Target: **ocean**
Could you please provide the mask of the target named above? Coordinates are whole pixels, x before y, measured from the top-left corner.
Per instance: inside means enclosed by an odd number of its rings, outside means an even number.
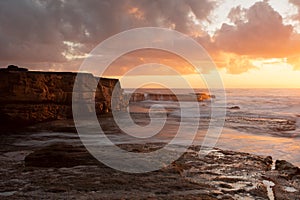
[[[222,149],[255,154],[265,156],[272,156],[274,160],[286,160],[300,167],[300,89],[227,89],[226,92],[227,103],[226,107],[216,108],[222,110],[226,109],[226,116],[224,126],[220,127],[221,133],[216,135],[212,132],[207,132],[210,127],[214,130],[215,126],[209,127],[209,122],[216,120],[211,117],[211,109],[214,104],[219,101],[218,94],[213,99],[201,102],[190,102],[186,101],[181,103],[170,101],[150,101],[150,100],[134,102],[131,103],[128,109],[130,118],[136,123],[130,123],[127,119],[128,115],[118,114],[104,116],[99,118],[100,125],[106,136],[102,135],[98,138],[99,129],[99,125],[89,121],[84,121],[81,126],[86,130],[87,134],[82,136],[81,139],[85,139],[93,145],[112,145],[104,139],[107,137],[113,144],[152,143],[160,142],[168,143],[176,137],[176,143],[185,145],[190,144],[206,146],[208,140],[215,142],[214,147]],[[41,147],[60,142],[82,145],[77,136],[73,132],[55,131],[45,131],[38,129],[39,131],[29,135],[26,140],[17,141],[14,145],[18,146]],[[160,89],[144,89],[138,91],[145,94],[153,93],[167,94],[171,91]],[[58,121],[55,126],[60,126],[64,129],[69,126],[74,125]],[[187,91],[181,89],[176,91],[181,94],[187,94]],[[196,91],[198,93],[207,91],[200,89]],[[177,134],[179,130],[183,130],[183,134]],[[52,122],[47,126],[53,127],[53,122]],[[124,91],[128,93],[133,92],[129,90]],[[195,108],[200,107],[200,112]],[[121,116],[118,122],[117,117]],[[116,127],[116,120],[119,124]],[[101,139],[97,142],[96,138]],[[181,128],[184,124],[185,128]]]
[[[220,136],[217,140],[215,147],[223,149],[251,153],[266,156],[271,156],[275,159],[286,160],[291,162],[300,167],[300,89],[226,89],[226,96],[227,102],[225,123]],[[155,123],[150,124],[149,119],[141,117],[140,113],[147,113],[151,110],[152,114],[149,118],[160,118],[160,113],[166,112],[168,119],[159,133],[157,137],[151,137],[150,141],[170,141],[180,126],[180,121],[191,122],[188,126],[198,126],[197,134],[194,140],[193,144],[203,144],[204,137],[216,137],[208,135],[208,124],[211,118],[209,118],[212,102],[218,101],[218,97],[216,94],[216,98],[209,101],[199,102],[200,113],[194,108],[195,104],[186,102],[181,105],[175,102],[169,101],[144,101],[131,103],[130,108],[131,113],[137,114],[136,123],[142,125],[137,134],[143,135],[143,126],[152,126],[152,130],[157,130]],[[141,89],[138,91],[146,94],[151,93],[161,93],[159,94],[169,93],[170,91],[162,89]],[[189,141],[191,133],[186,132],[186,137],[179,138],[183,143]],[[185,89],[178,89],[176,93],[185,94]],[[195,118],[199,119],[199,124],[195,123]],[[208,92],[200,89],[195,92]],[[185,110],[183,117],[181,109]],[[125,92],[132,92],[130,89]]]

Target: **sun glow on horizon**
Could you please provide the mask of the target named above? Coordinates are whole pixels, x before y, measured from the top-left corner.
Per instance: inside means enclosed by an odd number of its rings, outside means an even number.
[[[112,37],[136,28],[153,27],[169,29],[182,33],[195,41],[215,64],[211,64],[210,59],[205,60],[191,48],[184,48],[184,54],[193,57],[194,68],[187,60],[174,53],[150,48],[140,49],[125,54],[114,60],[104,74],[97,73],[97,67],[105,65],[102,61],[97,62],[95,68],[84,72],[105,77],[119,78],[136,67],[148,64],[148,67],[138,70],[128,78],[123,80],[124,87],[132,87],[142,79],[153,80],[169,79],[175,89],[182,87],[163,65],[173,68],[183,77],[189,80],[194,88],[205,87],[205,83],[199,74],[205,75],[213,68],[217,67],[226,88],[300,88],[300,0],[241,0],[210,1],[203,1],[143,1],[112,1],[104,4],[100,2],[94,4],[64,1],[46,16],[42,15],[50,5],[51,0],[40,5],[40,1],[31,1],[32,6],[22,3],[15,4],[12,0],[3,5],[8,14],[14,13],[13,17],[1,20],[6,35],[4,39],[1,62],[1,68],[13,64],[33,70],[50,71],[67,71],[78,72],[80,67],[85,60],[97,55],[92,55],[94,49],[104,41]],[[181,39],[173,40],[170,34],[162,36],[160,34],[148,35],[143,33],[115,43],[111,46],[107,46],[100,56],[114,56],[114,53],[141,42],[146,37],[152,38],[149,42],[186,47],[185,43]],[[36,16],[36,18],[23,17],[22,13],[15,13],[14,6],[20,6],[28,16]],[[23,32],[24,26],[17,23],[19,21],[28,26],[28,34],[18,34]],[[103,12],[89,12],[90,7]],[[78,9],[78,12],[70,12],[73,7]],[[65,15],[57,15],[57,13],[65,13]],[[162,65],[155,69],[154,65]],[[197,66],[200,70],[196,71]]]
[[[300,88],[300,71],[294,70],[293,66],[285,62],[286,59],[280,59],[275,58],[271,59],[261,59],[252,61],[257,68],[250,69],[249,71],[239,74],[229,74],[225,68],[219,68],[219,72],[220,76],[223,80],[224,88]],[[168,78],[172,84],[173,88],[183,88],[176,81],[175,76],[167,76],[144,75],[142,76],[132,76],[126,77],[122,79],[122,76],[113,76],[116,78],[121,79],[121,83],[122,87],[127,88],[134,88],[145,80],[147,80],[155,82],[159,82]],[[200,74],[187,74],[181,76],[186,79],[193,88],[206,88],[205,80],[203,78]]]

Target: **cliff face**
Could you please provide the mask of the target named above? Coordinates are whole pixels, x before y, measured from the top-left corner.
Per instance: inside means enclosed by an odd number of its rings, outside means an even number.
[[[95,99],[96,109],[97,114],[102,114],[111,111],[112,93],[113,90],[116,86],[116,97],[112,100],[116,102],[116,109],[122,109],[122,92],[118,79],[95,78],[92,74],[84,73],[80,74],[67,72],[34,72],[16,68],[0,69],[0,117],[1,123],[5,126],[20,126],[32,124],[39,122],[62,119],[72,118],[72,100],[73,88],[76,77],[78,75],[80,82],[80,90],[74,91],[80,99],[86,101]],[[92,91],[92,87],[98,84],[96,92]]]

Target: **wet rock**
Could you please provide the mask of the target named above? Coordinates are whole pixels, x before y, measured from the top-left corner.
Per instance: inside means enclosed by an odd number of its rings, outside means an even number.
[[[269,166],[272,161],[272,157],[262,157],[249,154],[217,149],[213,150],[203,157],[198,156],[200,146],[192,146],[187,153],[183,154],[180,159],[162,169],[154,172],[142,174],[132,174],[120,172],[105,166],[93,158],[83,147],[61,143],[42,148],[36,150],[25,158],[25,167],[31,174],[30,178],[40,190],[54,198],[59,195],[66,193],[76,196],[78,199],[80,193],[89,194],[93,191],[98,191],[91,196],[94,198],[112,198],[116,199],[126,197],[132,199],[137,192],[141,198],[146,199],[151,197],[161,199],[233,199],[250,197],[254,199],[268,199],[267,191],[263,184],[264,176],[269,170]],[[119,147],[129,152],[142,153],[152,152],[161,148],[166,144],[162,143],[148,143],[146,144],[120,144]],[[73,188],[71,193],[68,188]],[[50,170],[49,174],[44,172]]]
[[[129,102],[130,101],[131,102],[135,102],[144,101],[145,99],[145,94],[143,93],[134,92],[136,93],[128,94],[128,95],[130,98]]]
[[[292,178],[293,176],[300,175],[300,169],[292,164],[284,160],[276,160],[275,165],[275,169],[279,171],[283,172],[288,175],[287,176],[288,178]]]
[[[267,156],[266,159],[265,157],[263,161],[265,162],[265,165],[266,163],[269,168],[271,170],[273,162],[272,157],[271,156]]]
[[[240,110],[240,107],[238,106],[233,106],[228,108],[231,110]]]
[[[273,192],[275,199],[297,199],[300,195],[300,180],[296,174],[290,180],[286,175],[286,171],[295,167],[285,162],[277,162],[277,170],[270,170],[271,156],[265,157],[244,153],[218,149],[212,149],[199,157],[200,146],[192,146],[177,160],[170,164],[165,164],[163,168],[154,172],[138,174],[126,173],[112,169],[94,159],[81,144],[75,133],[52,133],[47,132],[16,136],[18,143],[7,140],[0,140],[3,151],[0,152],[0,175],[2,179],[0,186],[0,197],[8,194],[10,199],[38,199],[42,196],[47,199],[178,199],[269,199],[269,193]],[[120,148],[128,152],[141,153],[147,153],[155,151],[164,147],[166,143],[143,143],[141,144],[117,144]],[[43,142],[41,146],[31,142],[24,145],[29,138]],[[55,138],[62,138],[66,142],[60,142],[50,145]],[[47,124],[51,126],[56,126],[60,128],[62,121]],[[275,186],[268,187],[263,183],[267,181],[272,182]],[[22,143],[23,146],[13,146]],[[11,133],[8,137],[12,137]]]
[[[28,167],[43,167],[49,168],[53,167],[55,168],[68,167],[72,167],[80,165],[96,165],[100,163],[94,158],[94,157],[90,155],[84,147],[77,147],[72,145],[61,143],[62,144],[57,144],[48,146],[44,148],[37,150],[25,157],[25,166]]]
[[[226,126],[241,131],[243,131],[255,133],[270,134],[282,137],[296,137],[297,135],[296,133],[290,132],[296,130],[296,120],[294,119],[286,118],[288,119],[282,118],[274,118],[274,116],[262,117],[261,117],[254,115],[251,115],[247,116],[239,117],[233,116],[227,116],[226,121]]]
[[[275,165],[275,169],[281,171],[285,170],[289,170],[297,168],[298,167],[296,167],[290,163],[284,160],[276,160]]]
[[[165,93],[151,93],[133,92],[135,93],[127,94],[130,102],[136,102],[148,100],[153,101],[183,101],[181,102],[188,101],[192,101],[190,102],[196,101],[201,102],[206,100],[210,100],[211,98],[215,98],[215,96],[204,93],[186,94],[177,94],[169,93],[171,94]]]

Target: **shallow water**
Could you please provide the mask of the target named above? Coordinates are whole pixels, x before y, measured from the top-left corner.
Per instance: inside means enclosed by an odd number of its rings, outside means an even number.
[[[216,146],[225,149],[253,153],[261,155],[270,155],[277,159],[284,159],[292,162],[300,167],[300,89],[230,89],[226,91],[227,99],[227,107],[239,106],[241,108],[237,110],[226,109],[226,121],[221,135]],[[185,103],[181,105],[181,110],[178,103],[171,102],[145,101],[146,102],[133,103],[131,112],[145,112],[145,109],[149,109],[153,105],[159,105],[167,110],[169,117],[174,118],[171,123],[166,123],[167,128],[161,139],[174,137],[174,133],[168,133],[168,129],[174,131],[171,127],[178,127],[181,120],[188,121],[191,119],[199,118],[200,124],[199,129],[194,143],[201,144],[205,136],[209,138],[214,136],[207,135],[207,125],[210,119],[211,109],[212,102],[199,102],[200,112],[195,111],[194,104]],[[142,92],[152,92],[163,93],[168,92],[160,89],[147,89]],[[191,139],[187,137],[181,138],[183,144]],[[198,125],[190,122],[189,126],[196,126]],[[212,100],[218,102],[218,96]],[[179,90],[179,93],[184,93],[184,90]]]
[[[200,113],[195,111],[195,104],[186,102],[180,106],[177,102],[148,101],[132,103],[129,110],[135,123],[131,124],[121,120],[127,129],[121,131],[116,127],[111,117],[104,117],[100,119],[100,124],[105,126],[105,134],[114,144],[131,143],[164,142],[169,142],[176,136],[177,140],[174,143],[183,144],[190,144],[191,142],[196,145],[207,145],[207,143],[203,143],[205,136],[208,141],[217,142],[215,146],[222,149],[253,153],[258,155],[271,156],[275,159],[283,159],[300,166],[300,89],[278,90],[271,90],[255,89],[249,90],[233,89],[227,91],[227,99],[228,107],[235,106],[240,106],[239,110],[226,109],[227,113],[226,122],[220,135],[209,135],[207,131],[210,120],[211,106],[213,102],[201,102],[196,105],[200,107]],[[24,141],[17,141],[14,145],[21,146],[32,146],[39,147],[59,142],[66,142],[81,145],[77,135],[73,133],[51,132],[44,131],[32,134]],[[95,134],[99,132],[97,124],[88,121],[81,124],[88,129],[88,133],[81,138],[92,144],[97,144]],[[185,134],[176,135],[180,127]],[[219,101],[217,97],[212,101]],[[149,110],[151,110],[151,114],[149,116]],[[184,108],[185,112],[181,112]]]

